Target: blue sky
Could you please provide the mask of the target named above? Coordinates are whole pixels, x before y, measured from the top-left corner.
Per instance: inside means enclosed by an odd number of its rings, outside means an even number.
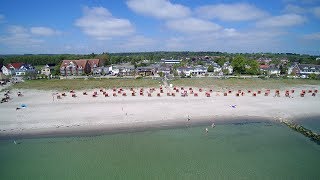
[[[59,53],[81,53],[79,54],[111,52],[162,51],[212,51],[235,52],[288,52],[320,55],[320,0],[271,0],[267,1],[253,0],[240,1],[228,0],[67,0],[44,1],[40,0],[0,0],[0,54]]]

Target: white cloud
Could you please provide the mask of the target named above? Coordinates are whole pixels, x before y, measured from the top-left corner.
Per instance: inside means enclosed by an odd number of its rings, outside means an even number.
[[[313,8],[312,11],[314,15],[318,18],[320,18],[320,6]]]
[[[13,46],[19,48],[23,47],[28,48],[31,46],[33,47],[35,46],[39,46],[43,41],[44,40],[33,38],[29,30],[27,28],[20,26],[9,26],[7,29],[7,34],[4,36],[0,36],[0,43],[4,44],[8,46]]]
[[[303,24],[306,20],[306,18],[300,15],[294,14],[283,14],[285,15],[275,16],[269,17],[259,21],[256,23],[257,27],[267,28],[269,27],[273,28],[282,27],[288,27]]]
[[[81,28],[84,33],[96,39],[101,40],[109,39],[113,37],[122,36],[126,36],[131,34],[135,31],[133,26],[130,21],[126,19],[122,19],[113,17],[111,13],[106,9],[102,7],[96,7],[88,8],[90,7],[85,7],[83,11],[84,15],[80,18],[75,21],[75,25]]]
[[[192,17],[188,18],[174,20],[170,20],[166,22],[166,26],[170,29],[180,32],[185,33],[196,33],[213,32],[218,30],[222,27],[212,22],[195,18],[190,18]]]
[[[202,6],[196,9],[197,14],[202,17],[210,18],[217,18],[224,21],[245,21],[258,19],[263,17],[267,15],[267,13],[260,9],[252,5],[244,3],[237,3],[233,4],[222,4],[212,5]]]
[[[288,13],[302,14],[307,12],[307,11],[306,9],[296,5],[291,4],[287,4],[285,7],[284,11]]]
[[[316,32],[316,33],[307,34],[303,36],[305,38],[303,39],[312,40],[320,40],[320,32]]]
[[[158,18],[162,19],[166,19],[179,18],[190,16],[191,12],[189,8],[179,4],[174,4],[172,3],[168,0],[128,0],[127,3],[128,7],[135,12],[141,14]]]
[[[31,33],[35,35],[42,36],[49,36],[58,35],[62,33],[58,31],[47,27],[31,27],[30,30]]]

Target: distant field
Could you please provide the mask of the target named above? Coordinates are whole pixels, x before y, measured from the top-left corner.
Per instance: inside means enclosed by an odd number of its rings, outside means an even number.
[[[122,87],[155,87],[159,86],[159,80],[145,79],[90,79],[86,80],[82,79],[58,80],[54,79],[56,80],[32,80],[26,81],[23,83],[18,83],[12,86],[12,88],[23,89],[28,89],[51,90],[60,90],[81,89],[105,88]]]
[[[171,81],[168,83],[172,83],[175,86],[179,86],[206,87],[210,87],[219,90],[219,89],[230,88],[240,88],[245,89],[249,88],[254,89],[260,88],[281,89],[287,87],[298,87],[304,85],[311,85],[320,86],[320,81],[318,80],[300,79],[257,79],[259,78],[253,79],[234,79],[236,78],[228,79],[217,79],[211,78],[207,77],[209,78],[184,78]]]

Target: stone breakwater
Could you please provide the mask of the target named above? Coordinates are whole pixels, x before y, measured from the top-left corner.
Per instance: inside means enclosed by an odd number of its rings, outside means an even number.
[[[317,134],[306,128],[301,125],[291,122],[287,121],[282,121],[280,122],[284,124],[293,130],[298,132],[309,138],[313,141],[320,145],[320,135]]]

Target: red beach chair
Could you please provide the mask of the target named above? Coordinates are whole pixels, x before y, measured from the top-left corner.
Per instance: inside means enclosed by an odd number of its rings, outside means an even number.
[[[199,92],[202,92],[203,91],[201,87],[199,90]]]
[[[316,95],[317,94],[313,92],[312,95],[313,96],[315,97]]]
[[[148,97],[151,97],[152,96],[151,93],[148,93]]]
[[[83,95],[87,95],[87,92],[83,92]]]
[[[157,96],[160,97],[160,93],[157,93]]]
[[[73,98],[77,97],[76,94],[72,94],[72,97],[75,97]]]
[[[115,93],[113,93],[113,96],[116,97],[118,95]]]
[[[135,92],[132,92],[132,96],[135,96]]]
[[[239,93],[236,93],[236,96],[239,97]]]
[[[170,95],[175,96],[175,93],[173,93]]]
[[[292,93],[294,93],[296,91],[292,89],[291,92]]]
[[[104,95],[105,97],[109,97],[108,93],[105,93]]]
[[[251,90],[249,90],[246,92],[251,93]]]
[[[257,90],[259,91],[256,93],[261,94],[261,90]]]
[[[304,97],[305,93],[300,93],[300,96],[303,97]]]
[[[197,97],[198,97],[198,93],[194,93],[194,96]]]
[[[167,96],[171,96],[171,93],[167,92]]]
[[[125,92],[121,95],[123,96],[127,96]]]
[[[232,92],[233,91],[229,90],[228,93],[231,94]]]
[[[255,93],[253,93],[254,98],[256,96],[258,95]]]
[[[226,92],[225,91],[224,96],[227,96],[228,93]]]
[[[265,92],[264,96],[268,96],[270,94],[267,92]]]

